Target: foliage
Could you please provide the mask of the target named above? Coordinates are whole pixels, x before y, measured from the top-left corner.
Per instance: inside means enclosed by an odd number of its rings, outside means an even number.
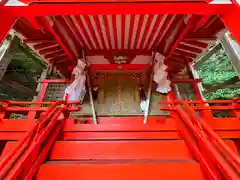
[[[3,80],[18,82],[20,84],[26,87],[35,91],[38,83],[38,80],[40,76],[43,69],[46,66],[43,60],[34,52],[19,39],[16,40],[18,41],[14,41],[14,47],[12,50],[12,57],[7,69],[4,75]],[[20,91],[16,88],[8,86],[1,82],[0,87],[0,98],[5,99],[12,99],[16,100],[27,99],[33,99],[27,94],[25,94],[21,91]]]
[[[227,88],[223,89],[219,89],[215,92],[208,93],[204,94],[205,98],[208,99],[213,99],[211,100],[218,99],[232,99],[240,96],[240,89],[238,88]]]
[[[11,61],[8,67],[8,71],[14,71],[18,72],[27,77],[31,79],[32,78],[37,78],[41,74],[42,70],[45,66],[45,65],[39,56],[38,56],[31,50],[26,46],[19,41],[19,43],[15,49],[13,51],[13,56]]]
[[[230,62],[228,57],[225,52],[223,48],[221,48],[206,61],[202,64],[197,67],[200,77],[203,81],[203,86],[220,84],[230,79],[231,79],[237,75]],[[237,86],[236,88],[229,88],[219,89],[215,92],[204,92],[204,95],[206,99],[232,99],[240,96],[240,90]]]

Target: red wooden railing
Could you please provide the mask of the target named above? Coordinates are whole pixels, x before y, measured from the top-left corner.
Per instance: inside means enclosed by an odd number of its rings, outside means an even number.
[[[174,101],[169,98],[169,102],[168,100],[169,107],[164,107],[160,109],[166,110],[170,110],[173,117],[174,117],[179,128],[179,132],[181,136],[192,153],[194,157],[198,159],[203,170],[208,178],[216,180],[225,179],[240,179],[240,157],[231,150],[223,141],[211,128],[206,122],[207,120],[196,114],[195,110],[206,110],[204,109],[213,110],[231,110],[237,113],[236,114],[237,118],[239,118],[239,103],[238,105],[239,99],[234,101],[221,101],[221,103],[233,104],[229,106],[224,106],[206,107],[201,105],[203,103],[196,101],[197,102],[178,101]],[[195,104],[201,104],[197,106],[192,107],[188,104]],[[219,103],[215,101],[208,101],[208,103]]]
[[[0,100],[0,120],[5,119],[10,119],[11,113],[21,113],[26,115],[32,112],[36,113],[37,112],[41,113],[46,112],[49,108],[49,106],[55,105],[56,101],[14,101]],[[68,108],[67,106],[68,111],[75,111],[79,109],[78,107],[73,106],[71,105],[79,104],[79,101],[70,101],[72,102],[68,102]],[[30,119],[29,117],[26,119],[33,120],[35,119]]]
[[[179,133],[184,140],[187,146],[194,156],[199,162],[205,175],[210,179],[218,180],[225,179],[239,179],[240,171],[240,157],[232,151],[211,128],[207,123],[208,120],[201,113],[197,114],[196,111],[229,110],[234,112],[236,116],[239,120],[239,99],[231,101],[230,100],[210,101],[191,101],[173,100],[169,98],[167,101],[160,102],[169,105],[166,107],[162,107],[161,109],[170,111],[171,115],[175,119],[179,129]],[[46,160],[49,152],[65,123],[70,111],[79,110],[78,108],[72,106],[72,104],[76,104],[80,102],[73,102],[69,103],[64,100],[53,102],[24,102],[0,101],[2,117],[5,113],[17,111],[38,111],[43,112],[30,132],[19,141],[16,145],[0,162],[0,179],[31,179],[36,173],[42,162]],[[222,104],[215,106],[203,106],[207,103],[212,104]],[[27,105],[40,105],[36,107],[24,107]],[[42,106],[43,104],[51,106],[47,108]]]
[[[45,160],[50,149],[55,141],[65,122],[69,115],[69,105],[66,101],[62,100],[56,102],[51,105],[39,119],[37,123],[29,133],[17,143],[15,147],[0,161],[0,179],[32,179],[32,178],[38,169],[41,163]],[[8,110],[7,104],[8,105],[12,103],[7,101],[3,103],[5,104],[2,109]],[[76,111],[80,109],[75,108]]]

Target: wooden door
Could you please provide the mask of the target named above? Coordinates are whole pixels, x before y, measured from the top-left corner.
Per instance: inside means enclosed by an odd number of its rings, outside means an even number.
[[[107,115],[135,115],[139,114],[139,105],[137,101],[135,99],[135,93],[137,84],[133,81],[135,80],[130,80],[117,76],[112,79],[105,80],[104,83],[104,101],[101,103],[97,105],[97,114],[102,115],[106,114]]]

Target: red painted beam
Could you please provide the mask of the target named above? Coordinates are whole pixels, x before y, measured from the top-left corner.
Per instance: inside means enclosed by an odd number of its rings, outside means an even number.
[[[0,6],[4,6],[8,1],[9,0],[3,0],[0,2]]]
[[[81,36],[81,35],[77,28],[75,23],[74,23],[72,18],[70,17],[72,16],[65,16],[63,17],[65,21],[66,22],[73,33],[73,34],[76,38],[77,42],[79,43],[79,47],[85,47],[86,49],[87,45],[87,43],[86,45],[82,37]]]
[[[179,44],[178,48],[184,50],[190,51],[195,53],[199,53],[198,54],[202,52],[202,50],[195,47],[190,46],[182,44]]]
[[[121,70],[119,69],[124,70],[142,70],[150,68],[152,66],[149,64],[125,64],[121,65],[113,64],[91,64],[89,67],[89,69],[94,70]]]
[[[4,102],[0,101],[0,104],[8,103],[10,105],[20,106],[22,105],[41,104],[47,104],[51,105],[55,103],[55,101],[40,101],[42,102],[34,101],[10,101]],[[56,79],[46,79],[40,82],[43,83],[52,83],[56,82],[56,83],[60,82],[64,83],[63,82],[67,83],[68,81],[69,80],[60,79],[54,80]],[[77,104],[80,102],[78,101],[73,101],[69,102],[69,104]]]
[[[23,2],[27,4],[30,4],[36,2],[43,3],[56,2],[54,3],[66,2],[66,1],[67,0],[38,0],[40,1],[32,0],[20,0]],[[99,0],[84,0],[86,1],[78,0],[71,0],[67,1],[67,2],[71,3],[71,2],[78,3],[83,3],[81,2],[90,3],[99,3]],[[196,2],[208,3],[212,1],[209,0],[185,0],[185,2],[189,2],[188,1],[193,3]],[[111,3],[115,1],[109,0],[104,0],[100,2],[107,3]],[[133,0],[130,2],[145,2],[145,0]],[[162,2],[162,0],[153,0],[153,2]],[[164,0],[164,2],[172,2],[172,0]],[[128,0],[121,0],[121,2],[128,2]]]
[[[102,49],[100,43],[97,38],[95,30],[93,27],[92,23],[91,25],[90,17],[86,16],[83,16],[83,20],[85,21],[87,28],[89,31],[96,47],[96,49]],[[94,22],[95,24],[95,21]]]
[[[46,80],[42,80],[41,83],[68,83],[68,80],[64,79],[44,79]]]
[[[136,30],[136,35],[133,47],[133,49],[137,49],[137,44],[139,43],[140,39],[139,35],[140,36],[141,29],[143,28],[143,24],[144,18],[145,15],[140,15],[137,29]]]
[[[186,82],[190,83],[197,82],[195,83],[202,82],[202,80],[200,79],[175,79],[177,80],[173,79],[171,81],[175,83],[188,83]]]
[[[121,49],[124,49],[125,43],[125,34],[126,26],[125,28],[126,15],[121,15]]]
[[[197,47],[206,48],[208,47],[208,44],[207,43],[203,43],[203,42],[196,40],[198,39],[193,40],[184,38],[183,42],[187,44],[192,45]]]
[[[150,34],[154,32],[152,29],[152,32],[149,32],[149,28],[150,28],[153,21],[154,15],[149,15],[148,19],[146,23],[146,27],[145,27],[142,39],[140,43],[139,42],[140,46],[139,45],[140,49],[144,49],[146,47],[144,47],[146,42],[150,36]],[[157,21],[156,20],[153,26],[154,29],[154,26]]]
[[[47,18],[43,17],[42,16],[42,21],[44,24],[44,25],[48,30],[54,37],[55,39],[59,44],[61,46],[63,50],[66,54],[69,59],[70,60],[71,60],[73,64],[76,64],[76,59],[71,53],[62,41],[58,34],[56,33],[48,21]]]
[[[163,37],[166,36],[166,33],[169,28],[172,24],[172,23],[176,17],[175,15],[165,15],[163,16],[167,16],[162,25],[158,35],[157,35],[155,39],[154,38],[150,41],[152,41],[149,46],[148,48],[150,49],[154,48],[158,48],[157,47],[162,40]],[[161,21],[160,23],[162,23]],[[155,33],[154,31],[153,33]]]
[[[128,45],[127,49],[131,49],[131,45],[133,38],[133,33],[135,32],[133,32],[135,24],[134,22],[136,17],[136,15],[131,14],[130,17],[130,27],[129,32]]]
[[[113,49],[121,49],[119,48],[118,48],[118,44],[117,35],[118,37],[117,32],[117,23],[116,25],[117,21],[116,23],[117,19],[116,21],[116,15],[114,15],[109,17],[113,17],[111,19],[112,22],[109,23],[112,23],[113,31],[113,37],[114,41],[115,45],[114,43],[115,48]]]
[[[44,49],[39,51],[40,54],[43,55],[41,54],[46,54],[57,51],[62,50],[60,46],[54,46],[52,47],[48,47]]]
[[[196,58],[198,56],[196,54],[185,51],[183,50],[177,49],[173,52],[179,54],[180,54],[180,55],[192,58]]]
[[[106,47],[109,47],[108,40],[106,41],[108,42],[105,42],[104,37],[104,33],[101,29],[101,26],[99,18],[103,21],[104,21],[102,16],[98,18],[98,16],[92,16],[92,18],[94,21],[96,25],[97,32],[96,32],[99,36],[100,40],[102,43],[103,49],[107,50],[108,48]],[[107,27],[106,25],[105,27]]]
[[[181,62],[185,62],[185,57],[178,54],[173,53],[171,56],[171,58],[177,60]]]
[[[39,23],[37,19],[32,17],[25,17],[25,20],[34,28],[38,30],[43,30],[43,28]]]
[[[76,24],[76,25],[80,30],[81,28],[82,33],[81,34],[82,39],[84,39],[84,42],[89,44],[84,48],[88,48],[87,47],[92,50],[95,49],[94,46],[93,42],[91,40],[89,35],[88,34],[87,30],[84,25],[82,20],[83,18],[83,17],[82,15],[80,19],[80,16],[76,15],[74,17]]]
[[[12,12],[5,9],[2,6],[0,12],[1,21],[0,36],[0,45],[7,36],[9,31],[10,31],[17,19],[18,18],[14,16],[9,12]]]
[[[24,39],[24,42],[27,43],[39,43],[39,46],[42,42],[42,44],[46,43],[50,43],[46,45],[49,45],[58,44],[55,40],[49,39]]]
[[[107,40],[108,46],[109,44],[109,49],[113,49],[111,41],[110,30],[109,28],[105,28]],[[102,19],[103,21],[104,27],[109,27],[108,24],[107,16],[106,15],[102,15]],[[87,56],[87,53],[86,54]]]
[[[187,41],[215,41],[218,39],[215,37],[203,37],[199,36],[201,37],[185,37],[184,40]]]
[[[111,49],[107,51],[105,50],[86,50],[85,52],[86,56],[103,55],[113,55],[111,56],[116,55],[143,55],[150,56],[152,55],[152,51],[151,50],[147,50],[131,49],[130,51],[128,50],[121,49],[117,50]],[[130,37],[130,41],[131,43],[131,39]]]
[[[58,35],[62,40],[62,41],[65,45],[69,52],[73,57],[76,60],[79,55],[80,47],[77,42],[76,39],[65,21],[62,17],[63,16],[53,16],[51,20],[52,20],[53,25],[53,29],[56,28],[56,32]]]
[[[103,14],[101,15],[112,14],[192,14],[215,15],[220,15],[230,11],[233,6],[232,4],[216,4],[194,3],[158,3],[155,2],[151,3],[100,3],[92,4],[94,3],[64,4],[32,4],[28,6],[16,7],[4,7],[7,11],[12,13],[14,16],[27,17],[45,16],[58,15],[70,15],[75,14],[90,15],[88,14],[96,15]],[[78,10],[81,9],[81,11]]]
[[[37,50],[45,49],[46,48],[58,46],[58,43],[53,41],[54,42],[42,42],[42,41],[41,39],[38,43],[37,39],[36,41],[34,40],[36,42],[33,42],[38,44],[33,45],[33,48]],[[24,40],[26,43],[30,43],[33,41],[29,40],[27,42]]]
[[[203,100],[205,101],[199,100],[193,100],[189,101],[179,100],[175,100],[172,102],[179,104],[187,103],[190,104],[197,104],[206,103],[215,105],[218,104],[231,104],[235,101],[231,100]],[[161,102],[163,104],[169,104],[169,102],[167,101],[158,101]]]
[[[65,61],[65,58],[67,62],[68,60],[68,59],[66,55],[67,54],[61,56],[50,58],[52,59],[48,59],[49,62],[57,62],[64,59]]]
[[[192,15],[188,21],[185,27],[182,31],[179,36],[175,42],[172,46],[165,59],[167,60],[174,52],[178,47],[181,42],[185,37],[188,32],[193,28],[197,20],[197,17],[193,15]]]
[[[65,55],[65,51],[64,53],[63,49],[60,49],[57,51],[52,52],[52,51],[49,53],[44,55],[44,58],[47,59],[56,57],[60,56],[64,56]]]
[[[206,24],[211,16],[207,15],[202,16],[201,18],[195,26],[193,30],[193,32],[195,32],[199,30],[200,28]]]

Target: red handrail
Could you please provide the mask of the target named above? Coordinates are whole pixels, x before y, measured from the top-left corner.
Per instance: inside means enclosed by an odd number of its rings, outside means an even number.
[[[45,107],[41,105],[49,105],[51,106],[55,104],[55,101],[16,101],[0,100],[0,120],[5,120],[3,119],[10,117],[11,113],[16,113],[29,114],[32,112],[46,112],[49,108],[50,107]],[[70,105],[75,105],[80,103],[80,101],[72,101],[67,103],[69,105],[67,110],[70,111],[75,111],[79,110],[79,107],[73,106]],[[29,120],[35,120],[35,117],[33,118],[28,117]],[[36,106],[38,107],[33,107],[31,105],[38,105]],[[29,105],[31,106],[29,107],[25,105]],[[59,100],[58,102],[60,102]],[[63,103],[63,100],[62,101]],[[6,116],[7,114],[7,117]]]
[[[221,171],[225,176],[226,177],[232,179],[238,179],[239,177],[237,173],[232,169],[230,164],[225,161],[222,155],[218,152],[216,147],[214,147],[213,143],[209,141],[209,137],[206,137],[206,134],[202,132],[198,132],[200,131],[192,124],[191,120],[192,116],[191,116],[187,113],[183,111],[180,107],[176,107],[177,112],[179,113],[182,118],[182,119],[187,126],[191,131],[196,138],[200,144],[198,145],[202,146],[208,155],[207,155],[209,159],[211,159],[216,166],[221,169]]]
[[[0,162],[0,180],[5,178],[10,179],[23,179],[27,176],[29,180],[36,171],[36,167],[46,158],[48,152],[51,147],[64,124],[64,120],[58,120],[60,115],[66,111],[68,111],[68,105],[66,101],[62,100],[54,103],[39,120],[30,132],[21,140],[17,144]],[[44,147],[44,150],[39,149],[45,143]]]
[[[181,103],[176,104],[176,101],[169,99],[169,101],[164,103],[171,105],[168,108],[164,107],[163,109],[167,110],[171,110],[171,115],[175,118],[180,130],[180,133],[191,151],[192,151],[194,156],[198,159],[204,171],[206,172],[209,179],[218,179],[221,180],[223,175],[226,179],[240,179],[240,157],[231,150],[224,142],[211,128],[205,121],[196,115],[194,108],[189,105],[191,103],[184,101],[180,101]]]
[[[24,138],[19,141],[15,147],[16,148],[13,148],[2,160],[1,158],[0,165],[0,175],[2,170],[5,166],[5,165],[19,149],[24,143],[27,139],[31,137],[34,132],[35,132],[38,127],[38,124],[36,124],[33,128]],[[57,106],[59,103],[60,102],[55,102],[53,106],[50,108],[48,110],[44,118],[43,116],[42,119],[44,120],[46,118],[48,118],[51,114],[52,108]]]
[[[240,173],[240,160],[239,156],[234,153],[224,142],[211,128],[207,123],[203,120],[200,121],[198,117],[197,117],[195,113],[188,104],[184,104],[184,109],[185,107],[190,114],[192,119],[198,120],[205,131],[210,137],[218,143],[221,148],[222,148],[223,152],[226,152],[229,157],[230,155],[231,160],[233,160],[235,162],[234,166]]]
[[[200,165],[202,169],[205,173],[209,179],[214,180],[220,180],[221,178],[221,176],[217,170],[216,166],[210,161],[202,151],[204,149],[199,149],[199,145],[201,144],[196,144],[195,139],[192,139],[191,137],[192,135],[182,122],[182,120],[178,113],[174,112],[171,114],[175,114],[173,116],[176,120],[176,124],[178,125],[179,129],[180,136],[183,138],[186,144],[189,149],[200,163]]]

